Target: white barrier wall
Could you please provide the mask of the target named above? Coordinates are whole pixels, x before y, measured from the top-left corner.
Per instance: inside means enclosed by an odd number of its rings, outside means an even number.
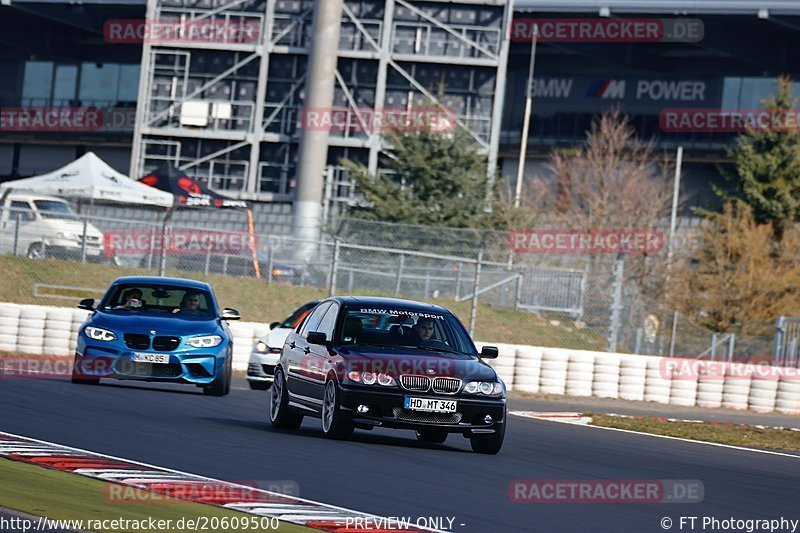
[[[91,312],[85,310],[69,308],[5,303],[0,303],[0,351],[15,352],[41,355],[68,356],[75,354],[78,330]],[[269,330],[269,325],[260,323],[231,321],[229,327],[234,338],[233,347],[233,367],[237,370],[246,370],[250,352],[254,343]]]
[[[720,407],[768,412],[773,411],[800,415],[800,371],[796,369],[780,369],[772,375],[759,375],[755,378],[718,372],[712,376],[682,372],[668,367],[667,363],[680,367],[683,361],[688,369],[693,361],[658,357],[519,345],[478,342],[477,346],[492,345],[499,347],[499,358],[488,361],[511,391],[578,396],[589,396],[651,401],[680,406]],[[74,354],[78,330],[90,312],[84,310],[58,307],[0,303],[0,351],[67,356]],[[229,322],[233,338],[234,369],[245,370],[253,343],[268,331],[268,324],[248,322]],[[723,371],[727,368],[720,365],[719,370]]]

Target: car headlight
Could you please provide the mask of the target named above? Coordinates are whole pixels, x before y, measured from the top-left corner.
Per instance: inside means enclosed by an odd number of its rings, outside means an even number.
[[[194,337],[187,340],[187,344],[193,347],[198,348],[209,348],[217,346],[222,342],[222,337],[218,335],[212,335],[208,336],[204,336]]]
[[[263,341],[258,341],[255,347],[255,351],[259,353],[267,353],[269,349],[269,348],[266,343],[262,342]]]
[[[116,334],[111,331],[104,329],[92,326],[88,326],[84,329],[84,333],[90,338],[94,340],[105,341],[111,341],[117,339]]]
[[[498,396],[502,394],[503,388],[501,383],[497,382],[480,382],[474,381],[469,383],[464,387],[463,392],[467,394],[479,394],[489,396]]]
[[[366,385],[373,385],[376,383],[384,387],[396,386],[396,382],[393,377],[386,374],[352,371],[347,373],[348,380],[358,383],[362,383]]]
[[[60,232],[56,234],[58,239],[75,241],[80,240],[78,235],[70,232]]]

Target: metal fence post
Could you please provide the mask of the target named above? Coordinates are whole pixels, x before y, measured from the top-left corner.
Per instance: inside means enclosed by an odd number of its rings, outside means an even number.
[[[268,270],[267,279],[269,285],[273,282],[273,249],[272,242],[268,242],[267,259],[267,264]]]
[[[458,264],[455,291],[455,300],[459,302],[460,294],[460,289],[462,277],[462,273],[463,263],[459,262]]]
[[[732,362],[733,360],[735,345],[735,333],[731,333],[729,334],[728,343],[728,362]]]
[[[670,341],[669,356],[673,358],[674,354],[675,343],[677,332],[677,323],[679,316],[678,312],[676,309],[673,314],[673,321],[671,330]]]
[[[340,245],[340,241],[338,238],[334,238],[334,251],[330,274],[329,277],[329,296],[333,296],[336,292],[336,280],[338,272],[339,265]]]
[[[613,293],[613,299],[611,309],[611,323],[609,335],[609,352],[616,352],[621,318],[620,316],[622,308],[622,292],[624,268],[624,258],[618,258],[615,265],[615,271]]]
[[[21,213],[17,213],[16,216],[14,235],[13,248],[13,255],[16,256],[18,251],[19,235],[20,228],[21,222]]]
[[[146,265],[146,267],[149,271],[153,266],[153,258],[155,245],[156,231],[155,225],[151,228],[150,243],[149,250]]]
[[[84,217],[83,224],[82,234],[81,255],[81,262],[84,263],[86,262],[87,248],[87,231],[88,219]]]
[[[473,285],[473,291],[471,303],[470,320],[469,334],[474,338],[477,313],[478,299],[478,293],[480,284],[481,266],[484,252],[485,238],[481,243],[478,254]]]
[[[781,316],[776,319],[776,329],[774,345],[774,351],[773,362],[779,366],[783,359],[783,352],[785,340],[786,322],[786,317]]]
[[[168,241],[167,231],[162,233],[162,241],[160,258],[159,263],[159,276],[164,278],[166,267],[166,257]]]
[[[205,258],[204,271],[204,275],[207,276],[209,275],[210,264],[211,250],[211,243],[209,242],[206,253]]]
[[[520,273],[517,279],[515,291],[515,309],[519,309],[521,305],[522,299],[522,289],[524,282],[524,274]]]
[[[716,332],[712,334],[712,338],[711,355],[711,359],[715,361],[716,359],[716,354],[718,341],[718,337]]]
[[[643,331],[641,327],[636,329],[636,334],[634,354],[639,355],[641,355],[641,344],[643,333]]]
[[[397,273],[395,288],[395,296],[398,297],[400,296],[403,272],[404,268],[404,260],[405,256],[404,254],[400,254]]]

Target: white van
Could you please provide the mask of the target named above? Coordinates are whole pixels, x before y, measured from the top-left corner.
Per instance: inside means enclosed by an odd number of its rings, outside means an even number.
[[[0,253],[12,253],[16,242],[16,253],[32,259],[38,259],[47,257],[80,259],[82,255],[84,224],[69,204],[64,199],[50,196],[10,191],[0,198]],[[86,260],[98,261],[103,259],[103,235],[93,224],[86,224]],[[20,229],[16,228],[18,220]]]

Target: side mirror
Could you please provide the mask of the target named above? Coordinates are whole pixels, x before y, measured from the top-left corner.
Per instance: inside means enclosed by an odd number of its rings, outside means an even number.
[[[491,346],[484,346],[481,351],[481,357],[485,359],[495,359],[499,356],[499,351],[497,347]]]
[[[323,346],[327,345],[327,338],[325,334],[321,332],[309,332],[306,341],[310,344],[319,345],[323,345]]]
[[[272,330],[280,326],[280,322],[274,322],[269,325],[269,329]]]
[[[237,310],[230,308],[225,308],[222,312],[221,319],[226,320],[241,320],[241,315]]]
[[[82,299],[79,303],[77,307],[81,309],[84,309],[90,311],[94,311],[94,299],[90,298],[88,299]]]

